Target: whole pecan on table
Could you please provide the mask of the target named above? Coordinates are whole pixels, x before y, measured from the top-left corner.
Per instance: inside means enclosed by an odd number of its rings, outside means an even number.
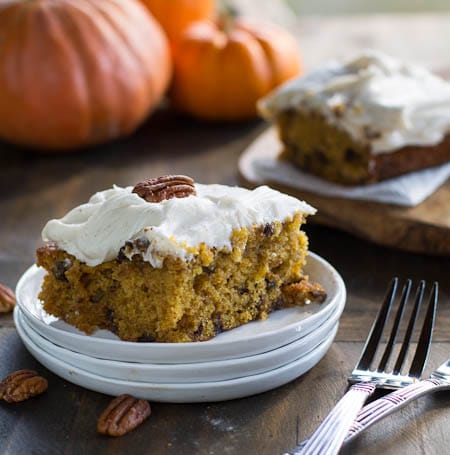
[[[184,198],[192,195],[196,195],[196,192],[193,179],[187,176],[181,175],[166,175],[147,180],[139,183],[134,187],[132,192],[137,194],[148,202],[159,202],[173,198]]]
[[[150,404],[146,401],[142,399],[138,399],[128,394],[123,394],[112,400],[108,406],[103,412],[99,418],[97,424],[97,431],[101,434],[117,437],[126,434],[141,424],[144,420],[150,416],[151,412]]]
[[[16,303],[16,300],[14,292],[8,287],[2,284],[0,284],[0,313],[5,313],[9,312],[13,310]]]
[[[48,388],[48,383],[46,379],[39,375],[36,371],[24,369],[13,372],[0,382],[0,399],[10,403],[23,401],[42,393]]]

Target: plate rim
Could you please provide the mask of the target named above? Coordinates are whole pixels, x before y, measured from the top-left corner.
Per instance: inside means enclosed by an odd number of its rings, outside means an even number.
[[[221,339],[217,337],[203,342],[171,343],[138,343],[120,340],[114,340],[90,336],[82,333],[72,333],[46,323],[32,312],[28,308],[22,301],[22,289],[40,268],[34,264],[26,270],[17,283],[16,292],[18,305],[22,310],[26,318],[39,334],[53,342],[77,350],[73,347],[77,342],[89,340],[90,344],[102,352],[97,352],[96,357],[107,358],[111,360],[122,360],[123,355],[118,356],[104,353],[113,350],[120,345],[121,349],[134,352],[135,357],[132,361],[147,362],[151,359],[158,358],[154,363],[174,363],[173,358],[164,362],[163,357],[173,355],[172,351],[177,352],[184,351],[195,357],[189,363],[201,360],[210,360],[223,358],[223,355],[217,356],[212,351],[225,350],[237,352],[230,357],[242,357],[237,348],[243,344],[250,341],[255,345],[265,340],[286,334],[286,339],[273,345],[274,348],[281,346],[301,337],[306,336],[318,325],[315,321],[326,320],[335,311],[341,299],[346,300],[346,290],[344,281],[335,268],[327,261],[317,254],[309,251],[309,257],[325,270],[330,277],[335,282],[337,291],[323,308],[301,320],[291,322],[281,328],[266,330],[251,336],[243,336],[232,339]],[[187,363],[181,354],[178,363]],[[248,355],[252,355],[257,352],[249,352]],[[87,353],[84,349],[81,353]],[[144,356],[146,360],[141,360]]]
[[[223,401],[245,397],[271,390],[288,383],[311,370],[326,354],[334,341],[334,337],[326,340],[306,355],[283,366],[264,373],[229,380],[192,383],[158,383],[126,381],[104,377],[88,372],[80,368],[54,358],[34,344],[23,332],[21,338],[27,349],[34,358],[51,372],[64,379],[83,388],[110,395],[118,395],[117,386],[123,386],[123,393],[133,393],[136,397],[159,402],[182,403],[193,403]],[[89,378],[94,381],[101,381],[101,387],[86,386],[79,378]],[[235,388],[253,386],[251,390],[239,393]],[[304,364],[308,367],[299,373],[295,369]],[[277,377],[284,374],[289,371],[288,377],[277,381]],[[66,374],[54,371],[57,369],[67,370]],[[111,386],[116,387],[115,391],[111,392]],[[211,397],[208,393],[216,394]],[[17,330],[20,334],[21,327]],[[43,362],[40,357],[44,358]]]
[[[56,345],[35,331],[26,321],[21,310],[17,307],[14,314],[14,320],[37,347],[58,359],[68,364],[77,366],[88,372],[99,374],[94,371],[95,365],[103,365],[103,370],[110,369],[118,369],[121,374],[125,374],[126,369],[139,371],[139,375],[153,374],[159,378],[153,382],[167,382],[167,379],[158,379],[162,376],[171,374],[178,378],[192,371],[213,372],[212,376],[217,376],[222,371],[233,376],[220,379],[208,379],[208,381],[217,381],[228,380],[252,374],[257,374],[277,368],[305,356],[323,342],[330,337],[334,338],[339,325],[339,315],[325,321],[316,329],[321,331],[320,335],[312,341],[307,342],[302,338],[270,351],[257,354],[253,356],[195,363],[177,364],[147,364],[104,359],[100,359],[70,350],[66,348]],[[189,382],[205,382],[200,375],[189,376]],[[230,368],[237,367],[239,373],[230,373]],[[64,359],[65,351],[70,355],[70,359]],[[270,368],[263,367],[271,360]],[[90,362],[89,368],[86,367],[84,362]],[[144,380],[133,379],[137,382],[147,382]],[[121,379],[120,377],[107,376],[113,378]],[[283,356],[281,362],[276,360]],[[184,381],[178,380],[173,382],[179,383]],[[50,351],[49,347],[57,349]],[[296,355],[297,350],[301,351]]]

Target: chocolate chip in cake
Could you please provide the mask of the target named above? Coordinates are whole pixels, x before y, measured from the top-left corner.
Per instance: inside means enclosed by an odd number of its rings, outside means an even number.
[[[154,342],[156,340],[155,337],[149,334],[146,333],[142,335],[137,339],[137,342]]]
[[[263,309],[265,302],[265,300],[263,296],[260,296],[259,300],[258,301],[255,306],[255,308],[258,312],[258,314],[260,314],[262,309]]]
[[[125,255],[124,251],[124,247],[122,247],[119,251],[117,258],[118,261],[124,261],[129,260],[127,256]]]
[[[327,293],[322,289],[315,289],[311,291],[310,295],[311,299],[313,302],[322,303],[326,300],[327,296]]]
[[[301,162],[302,166],[305,170],[309,171],[314,167],[313,164],[313,160],[311,155],[309,154],[307,154],[301,157],[303,161]]]
[[[193,334],[193,335],[195,339],[199,339],[201,337],[204,328],[202,323],[200,323],[197,328],[197,329]]]
[[[241,295],[248,294],[249,291],[248,288],[244,287],[238,289],[238,294]]]
[[[134,246],[132,242],[130,241],[126,241],[124,245],[120,249],[117,258],[120,261],[129,260],[128,256],[126,255],[130,255],[134,249]]]
[[[272,224],[268,223],[264,226],[263,230],[263,234],[267,237],[271,237],[274,233],[274,228]]]
[[[330,161],[326,153],[321,149],[315,149],[314,152],[316,160],[316,161],[322,165],[326,165],[329,164]]]
[[[90,297],[90,301],[93,303],[97,303],[103,298],[104,294],[103,290],[99,289],[94,292],[94,294]]]
[[[106,319],[108,323],[108,328],[111,332],[116,333],[118,329],[116,322],[115,324],[115,319],[114,312],[112,309],[108,308],[106,310],[105,320]]]
[[[354,163],[360,161],[361,157],[360,156],[355,150],[351,148],[347,148],[345,151],[345,161],[349,162],[350,163]]]
[[[136,248],[137,249],[141,252],[143,252],[147,251],[148,247],[150,246],[150,242],[148,238],[146,237],[141,237],[137,239],[136,239],[134,243]]]
[[[284,307],[284,303],[282,299],[280,298],[270,304],[271,311],[275,311],[283,308]]]
[[[214,331],[215,335],[219,334],[219,333],[223,332],[223,327],[222,314],[219,312],[215,314],[213,318],[214,324]]]
[[[64,260],[56,262],[55,267],[53,267],[52,272],[54,276],[57,280],[64,281],[68,281],[65,275],[66,271],[72,266],[72,262],[69,258],[65,258]]]
[[[267,290],[271,290],[275,288],[277,283],[276,282],[275,280],[271,280],[267,278],[265,280]]]
[[[214,271],[215,270],[214,267],[210,266],[203,266],[202,269],[203,273],[208,274],[206,275],[211,275]]]

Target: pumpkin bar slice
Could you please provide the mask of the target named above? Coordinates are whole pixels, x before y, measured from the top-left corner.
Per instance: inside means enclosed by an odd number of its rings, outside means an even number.
[[[61,219],[49,221],[42,232],[46,245],[37,250],[38,264],[47,270],[39,296],[46,311],[89,334],[98,329],[108,329],[125,341],[185,342],[208,340],[223,331],[232,329],[255,319],[266,319],[270,312],[282,308],[324,301],[326,294],[321,285],[311,283],[302,271],[306,261],[308,240],[300,228],[306,217],[316,211],[308,204],[264,186],[252,190],[221,185],[202,185],[185,176],[164,176],[139,183],[134,187],[116,187],[94,194],[88,202],[73,209]]]
[[[346,185],[357,185],[374,183],[415,171],[440,165],[450,161],[450,83],[420,67],[410,64],[376,51],[367,52],[347,62],[334,62],[326,64],[302,78],[297,78],[280,87],[258,103],[261,114],[276,125],[283,148],[281,157],[304,171],[334,182]]]

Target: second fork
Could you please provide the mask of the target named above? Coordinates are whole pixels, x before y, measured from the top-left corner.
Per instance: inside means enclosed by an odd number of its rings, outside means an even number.
[[[327,455],[335,454],[339,451],[347,432],[367,398],[372,395],[376,387],[383,388],[399,388],[415,382],[420,377],[425,366],[429,351],[434,323],[438,291],[438,284],[434,284],[414,357],[407,376],[400,374],[404,363],[424,293],[425,284],[422,280],[417,289],[414,306],[411,312],[402,345],[392,372],[387,372],[387,366],[393,350],[410,292],[411,286],[409,279],[404,287],[395,318],[385,350],[376,370],[370,369],[381,341],[384,328],[394,301],[399,280],[395,278],[392,282],[385,299],[369,334],[359,361],[348,380],[354,384],[337,404],[309,440],[300,445],[301,449],[290,453],[306,455],[314,454]]]

